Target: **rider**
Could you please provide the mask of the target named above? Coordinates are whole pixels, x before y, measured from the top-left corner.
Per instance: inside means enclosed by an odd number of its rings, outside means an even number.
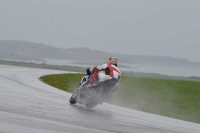
[[[118,62],[117,58],[113,57],[112,57],[108,59],[107,63],[102,65],[103,66],[95,66],[91,68],[87,69],[87,72],[89,75],[95,71],[99,71],[97,76],[99,80],[97,85],[101,85],[102,87],[106,86],[110,86],[119,82],[121,74],[121,72],[117,66],[118,66]],[[87,86],[90,87],[90,84]]]

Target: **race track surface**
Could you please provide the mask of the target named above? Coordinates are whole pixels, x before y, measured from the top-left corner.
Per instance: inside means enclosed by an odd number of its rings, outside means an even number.
[[[39,76],[58,73],[69,73],[65,71],[61,71],[42,69],[31,68],[0,65],[0,133],[200,133],[200,124],[193,123],[160,116],[124,108],[104,103],[98,106],[93,109],[89,109],[79,104],[75,105],[71,105],[68,103],[71,94],[57,89],[46,84],[39,80]]]

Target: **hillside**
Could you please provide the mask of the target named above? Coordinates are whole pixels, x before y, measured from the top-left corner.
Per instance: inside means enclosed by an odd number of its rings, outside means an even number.
[[[107,59],[108,57],[115,56],[119,59],[121,63],[128,63],[147,64],[162,65],[162,64],[166,65],[181,66],[179,65],[190,66],[200,66],[200,63],[193,63],[185,59],[168,57],[157,56],[139,55],[127,55],[123,53],[121,54],[115,54],[103,52],[104,51],[92,50],[87,48],[81,47],[83,48],[68,48],[64,49],[58,48],[43,44],[39,44],[30,42],[14,40],[0,40],[0,60],[6,60],[4,59],[15,60],[22,60],[29,61],[33,60],[40,61],[46,58],[51,59],[61,59],[77,61],[77,62],[84,61],[85,61],[86,64],[89,61],[97,63],[104,63]]]
[[[101,51],[86,49],[88,48],[76,48],[62,49],[46,45],[42,44],[32,43],[33,42],[17,41],[10,40],[8,41],[0,41],[0,59],[4,59],[23,60],[33,60],[31,59],[37,60],[41,60],[45,58],[58,59],[65,59],[81,61],[81,60],[88,61],[94,61],[98,59],[98,60],[103,61],[112,55]]]

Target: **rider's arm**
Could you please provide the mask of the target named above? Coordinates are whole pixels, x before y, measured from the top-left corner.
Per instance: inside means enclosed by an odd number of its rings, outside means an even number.
[[[105,70],[106,67],[107,69],[107,64],[104,64],[100,66],[95,66],[91,68],[90,67],[90,71],[91,73],[96,70],[99,71]]]

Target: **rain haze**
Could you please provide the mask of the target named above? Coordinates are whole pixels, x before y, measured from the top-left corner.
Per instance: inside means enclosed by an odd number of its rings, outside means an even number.
[[[61,48],[71,48],[86,47],[107,52],[116,53],[138,55],[151,55],[168,56],[188,59],[191,61],[200,61],[199,56],[200,58],[200,25],[199,27],[200,20],[199,16],[200,8],[200,0],[169,0],[165,1],[155,0],[100,0],[36,0],[0,0],[0,40],[19,40],[40,43]]]
[[[68,132],[73,133],[134,133],[138,132],[149,133],[200,133],[200,68],[200,44],[200,20],[199,16],[200,10],[200,0],[165,0],[0,0],[0,132],[23,133],[53,133],[55,132],[64,133]],[[99,72],[93,67],[107,62],[108,58],[113,56],[117,57],[119,63],[116,68],[108,64],[105,70],[105,77],[97,78],[104,74]],[[95,73],[88,74],[87,68],[93,68]],[[81,78],[87,71],[87,80]],[[107,77],[105,83],[101,80]],[[99,104],[91,108],[94,104]],[[83,80],[84,84],[80,85]],[[121,70],[121,74],[117,69]]]

